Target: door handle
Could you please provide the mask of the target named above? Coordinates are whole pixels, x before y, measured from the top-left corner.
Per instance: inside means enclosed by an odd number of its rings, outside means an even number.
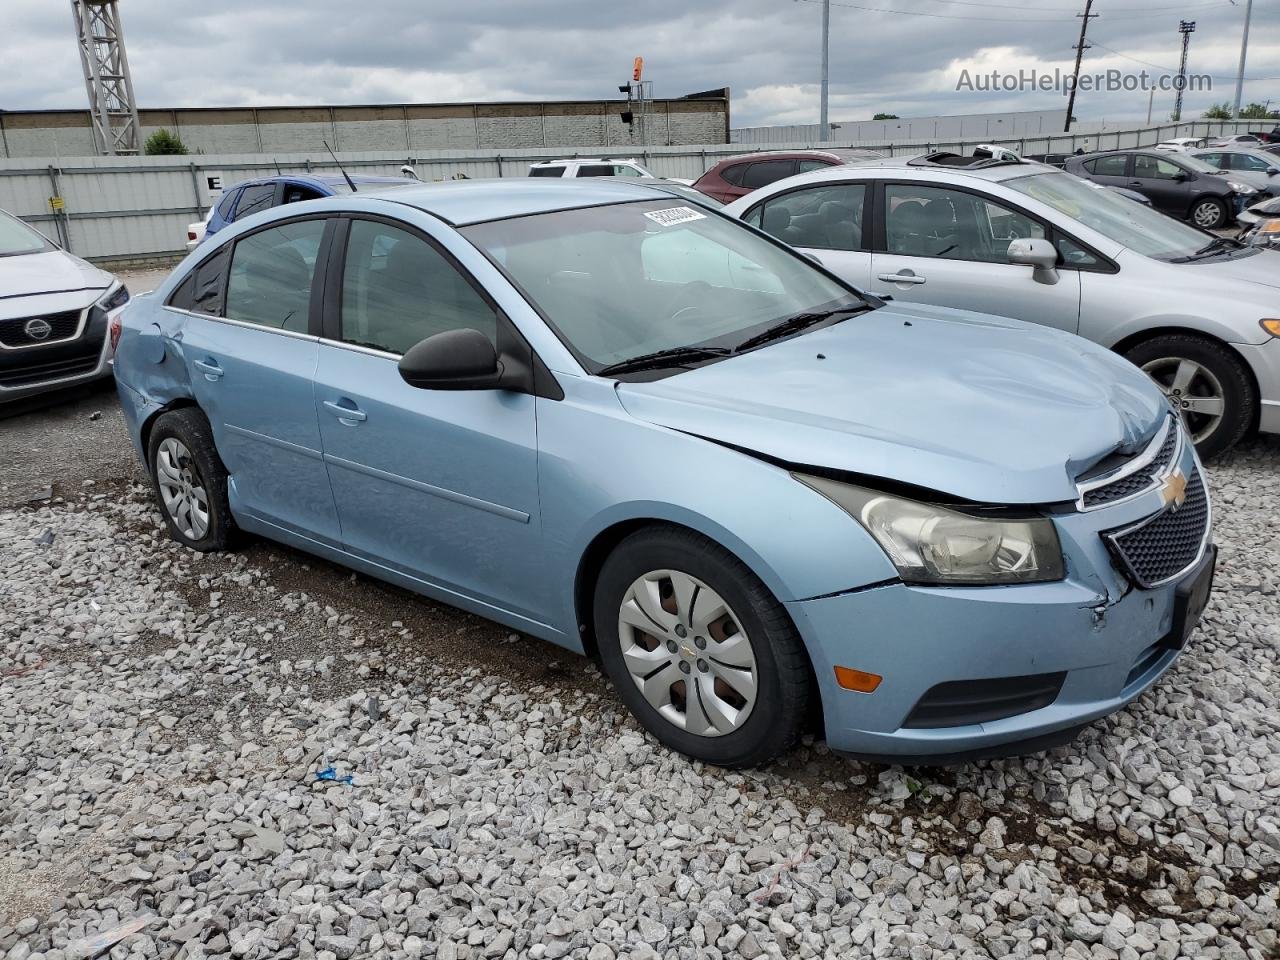
[[[920,276],[908,271],[903,272],[878,274],[878,279],[884,282],[908,284],[913,285],[924,284],[926,280],[925,276]]]
[[[217,364],[216,360],[210,358],[204,361],[198,360],[193,361],[193,366],[203,374],[208,381],[216,381],[224,376],[224,370]]]
[[[348,400],[349,406],[341,402],[324,401],[323,406],[343,423],[349,426],[353,426],[367,419],[367,415]]]

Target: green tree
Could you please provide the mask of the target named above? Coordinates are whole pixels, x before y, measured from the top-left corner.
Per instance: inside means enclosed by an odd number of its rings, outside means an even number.
[[[1243,119],[1280,119],[1280,110],[1275,110],[1269,111],[1265,105],[1254,102],[1242,108],[1240,116]]]
[[[1228,101],[1220,104],[1214,104],[1202,114],[1203,118],[1209,120],[1227,120],[1232,119],[1232,106]]]
[[[149,155],[185,155],[189,153],[188,149],[181,139],[175,134],[163,128],[154,132],[147,140],[144,146],[144,154]]]
[[[891,120],[901,119],[898,115],[889,113],[876,113],[872,119],[876,121]]]

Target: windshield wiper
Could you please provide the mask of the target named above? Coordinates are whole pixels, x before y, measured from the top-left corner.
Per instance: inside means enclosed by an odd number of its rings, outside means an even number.
[[[720,347],[681,346],[657,351],[609,364],[596,371],[596,375],[605,376],[621,373],[678,366],[701,360],[727,356],[734,352],[728,348]]]
[[[859,312],[870,308],[869,303],[854,306],[822,311],[812,311],[800,313],[787,318],[740,343],[733,349],[736,354],[814,325],[839,314]]]
[[[1188,262],[1206,258],[1228,248],[1234,249],[1245,248],[1245,244],[1233,238],[1215,237],[1206,245],[1188,256],[1181,258],[1182,262]]]

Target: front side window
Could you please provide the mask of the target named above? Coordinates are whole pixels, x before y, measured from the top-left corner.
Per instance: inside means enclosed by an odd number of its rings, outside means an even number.
[[[343,274],[341,302],[341,338],[345,342],[401,355],[420,341],[438,333],[465,328],[478,330],[497,346],[497,315],[493,309],[444,255],[420,236],[383,223],[356,219],[351,225]]]
[[[1126,155],[1114,155],[1101,157],[1083,164],[1089,172],[1095,175],[1120,177],[1125,175],[1127,159]]]
[[[1268,163],[1265,159],[1247,154],[1231,154],[1231,169],[1256,172],[1265,172],[1276,169],[1276,165]]]
[[[886,211],[885,220],[887,251],[900,255],[943,258],[992,263],[1006,263],[1009,243],[1012,239],[1046,237],[1043,226],[1030,218],[991,200],[957,190],[901,184],[888,184],[885,188]]]
[[[304,186],[293,184],[286,184],[283,190],[282,205],[320,198],[324,195],[315,190]]]
[[[1063,215],[1140,254],[1167,261],[1190,256],[1205,247],[1208,238],[1198,230],[1112,191],[1065,173],[1054,172],[1037,174],[1005,181],[1005,186],[1048,205]]]
[[[461,232],[513,280],[590,371],[653,352],[689,346],[735,346],[786,317],[805,312],[859,307],[864,303],[853,291],[824,274],[803,258],[731,220],[678,200],[625,203],[522,217],[464,227]]]
[[[799,161],[798,168],[798,173],[803,173],[826,168],[831,165],[824,161],[809,159],[804,159]]]
[[[1135,170],[1134,174],[1136,178],[1145,179],[1175,180],[1185,175],[1183,168],[1176,164],[1166,160],[1148,155],[1137,155],[1135,159]],[[1206,164],[1207,169],[1214,169]]]
[[[634,166],[626,164],[615,164],[612,168],[614,176],[633,177],[646,177],[646,174]]]
[[[235,220],[239,220],[258,212],[270,208],[273,204],[275,192],[275,184],[268,183],[247,186],[241,191],[240,198],[236,205]]]
[[[284,224],[249,235],[236,241],[229,271],[225,307],[225,317],[272,328],[300,333],[307,333],[312,280],[326,221],[321,218]]]
[[[863,212],[866,188],[864,184],[835,184],[796,190],[771,198],[752,213],[761,219],[752,222],[784,242],[799,247],[852,251],[862,249]]]

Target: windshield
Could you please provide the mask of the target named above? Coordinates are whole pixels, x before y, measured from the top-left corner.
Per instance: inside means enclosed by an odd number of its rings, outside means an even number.
[[[1065,173],[1052,172],[1005,181],[1006,186],[1044,203],[1112,240],[1138,253],[1160,260],[1171,261],[1194,255],[1211,240],[1210,236],[1113,191]]]
[[[16,218],[4,212],[0,212],[0,256],[9,256],[42,252],[52,248],[50,242],[42,235]]]
[[[735,347],[781,320],[799,314],[855,308],[865,304],[860,297],[795,254],[734,221],[675,199],[568,210],[474,225],[461,231],[517,284],[591,373],[625,360],[682,347]]]

